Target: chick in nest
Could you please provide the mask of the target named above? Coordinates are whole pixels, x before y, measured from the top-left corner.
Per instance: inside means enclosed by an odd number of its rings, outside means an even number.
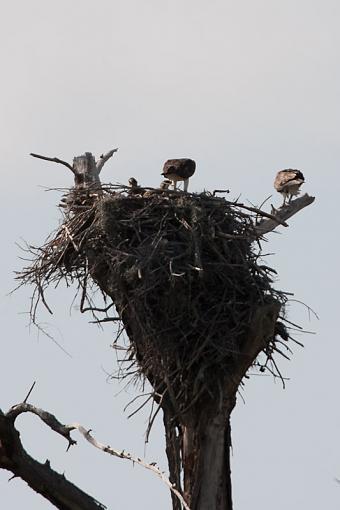
[[[168,190],[170,185],[171,185],[172,181],[166,179],[162,181],[158,189],[148,190],[144,192],[143,197],[147,198],[148,197],[156,195],[161,195],[164,191]]]
[[[129,188],[128,193],[130,195],[140,195],[142,196],[145,191],[138,183],[136,179],[134,177],[130,177],[128,181]]]

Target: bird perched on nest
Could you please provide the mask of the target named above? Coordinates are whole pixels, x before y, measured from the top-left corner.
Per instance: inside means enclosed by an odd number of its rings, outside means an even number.
[[[172,181],[168,179],[166,179],[162,181],[159,187],[159,190],[163,191],[168,190],[169,186],[170,186]]]
[[[166,179],[162,181],[158,189],[152,189],[148,190],[143,193],[143,197],[145,198],[156,195],[161,195],[164,191],[168,190],[169,186],[171,185],[172,181]]]
[[[137,181],[134,177],[130,177],[128,181],[129,188],[128,193],[130,195],[143,195],[144,191],[145,192],[144,188],[140,187]]]
[[[275,179],[274,183],[274,187],[277,191],[283,195],[284,199],[283,205],[285,205],[287,198],[289,203],[291,202],[293,196],[297,196],[300,192],[300,187],[305,181],[304,177],[301,171],[296,169],[286,169],[278,172]]]
[[[173,182],[174,191],[176,189],[176,185],[178,181],[184,181],[184,191],[187,192],[189,179],[195,172],[196,164],[192,159],[186,158],[182,158],[178,159],[170,159],[165,162],[163,169],[162,175]]]

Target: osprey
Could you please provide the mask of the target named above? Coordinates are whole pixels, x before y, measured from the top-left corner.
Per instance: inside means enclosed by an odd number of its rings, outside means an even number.
[[[128,193],[130,195],[141,195],[143,194],[145,190],[140,186],[139,185],[137,181],[134,177],[130,177],[128,181],[129,188]]]
[[[178,159],[170,159],[166,161],[164,165],[162,174],[166,179],[170,179],[173,184],[174,190],[176,190],[176,183],[179,181],[184,181],[184,191],[186,192],[188,190],[188,186],[189,178],[195,173],[196,163],[192,159],[186,158],[182,158]]]
[[[168,190],[168,189],[171,184],[171,180],[167,179],[163,180],[160,184],[159,188],[161,191]]]
[[[305,181],[304,177],[301,171],[296,169],[286,169],[278,172],[275,179],[274,183],[274,187],[277,191],[283,195],[284,199],[283,205],[285,205],[287,197],[289,204],[293,196],[297,196],[300,192],[299,188]]]
[[[169,186],[170,185],[172,181],[168,180],[163,180],[160,184],[160,185],[158,189],[154,189],[148,190],[143,193],[143,197],[145,197],[145,198],[157,195],[162,195],[163,191],[164,191],[168,190]]]

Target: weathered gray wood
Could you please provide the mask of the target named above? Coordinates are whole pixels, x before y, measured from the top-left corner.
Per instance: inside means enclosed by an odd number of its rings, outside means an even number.
[[[114,149],[105,154],[102,154],[96,164],[96,169],[97,167],[98,175],[100,173],[102,168],[107,161],[112,157],[114,153],[118,151],[118,148]]]
[[[91,434],[91,430],[87,429],[77,422],[67,425],[63,424],[51,413],[26,402],[35,384],[34,382],[23,403],[13,406],[5,415],[0,411],[0,468],[9,469],[15,473],[12,468],[12,454],[17,444],[15,440],[15,433],[18,434],[14,426],[16,418],[23,413],[31,413],[39,417],[52,430],[63,437],[68,441],[68,447],[78,444],[71,436],[72,431],[77,430],[91,445],[112,456],[127,460],[133,463],[141,466],[157,475],[168,487],[179,503],[179,509],[190,510],[179,490],[176,489],[162,470],[154,463],[149,463],[139,457],[120,449],[115,449],[108,445],[100,442]],[[100,503],[78,489],[60,475],[51,470],[48,464],[44,474],[46,463],[43,467],[43,472],[39,471],[38,476],[40,481],[41,475],[45,474],[45,479],[50,476],[50,485],[58,484],[60,476],[66,482],[60,490],[66,490],[67,494],[62,502],[64,506],[59,506],[59,502],[61,498],[58,491],[45,493],[41,492],[48,499],[64,510],[92,509],[93,508],[102,510],[106,508]],[[27,456],[26,460],[30,466],[40,465],[35,460]],[[4,427],[5,423],[9,424],[9,428]],[[8,430],[14,432],[8,436]],[[30,479],[22,478],[29,483]],[[11,454],[9,458],[7,454],[9,450]],[[35,490],[35,485],[30,486]],[[4,417],[4,422],[1,421]]]
[[[48,157],[36,154],[37,153],[30,153],[31,156],[36,158],[45,160],[58,163],[63,165],[67,167],[73,172],[73,170],[72,166],[68,163],[55,157],[55,158]]]
[[[86,152],[85,154],[80,156],[74,157],[73,162],[73,167],[75,183],[75,188],[85,188],[95,186],[99,188],[101,183],[100,184],[99,172],[97,168],[95,159],[92,153]]]
[[[69,168],[73,172],[74,176],[75,188],[79,189],[93,187],[100,188],[100,180],[99,175],[104,165],[113,155],[113,154],[119,150],[117,148],[111,150],[105,154],[102,154],[97,162],[91,152],[87,152],[80,156],[74,157],[72,165],[56,157],[52,158],[34,153],[29,154],[36,158],[45,160],[61,164]]]
[[[298,212],[302,209],[314,202],[315,198],[306,194],[296,199],[278,209],[275,210],[273,214],[273,218],[264,219],[259,222],[255,229],[258,236],[262,236],[274,230],[280,223],[281,225]]]

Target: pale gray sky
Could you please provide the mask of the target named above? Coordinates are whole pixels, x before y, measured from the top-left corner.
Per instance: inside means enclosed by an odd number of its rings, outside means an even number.
[[[229,186],[231,194],[258,204],[271,193],[274,172],[285,167],[302,168],[306,177],[305,191],[316,195],[317,202],[294,218],[281,235],[271,234],[264,251],[277,254],[269,260],[279,273],[278,287],[291,292],[318,312],[321,321],[309,320],[305,307],[292,302],[289,317],[318,334],[304,337],[305,349],[296,349],[292,361],[279,363],[289,381],[285,390],[269,377],[252,377],[246,384],[233,417],[233,483],[235,510],[339,509],[340,487],[333,479],[340,476],[339,344],[337,323],[339,275],[338,264],[339,222],[334,205],[339,187],[340,3],[336,0],[210,0],[143,0],[61,1],[32,0],[28,2],[3,2],[0,24],[2,74],[0,132],[2,141],[1,192],[2,218],[1,309],[2,333],[1,393],[0,406],[4,410],[24,397],[33,380],[38,380],[31,402],[55,413],[64,422],[78,421],[93,429],[99,440],[143,456],[146,413],[128,420],[122,408],[136,394],[133,388],[116,396],[121,387],[107,381],[105,372],[115,369],[115,355],[109,347],[112,337],[109,326],[100,332],[72,306],[72,289],[59,288],[48,295],[55,314],[49,317],[42,309],[40,319],[73,356],[68,358],[49,339],[28,328],[29,288],[7,297],[14,285],[12,272],[23,265],[16,243],[22,238],[38,245],[59,222],[58,193],[46,193],[40,186],[55,187],[72,185],[72,175],[66,168],[29,158],[30,151],[70,160],[88,150],[98,155],[118,145],[119,151],[103,170],[103,180],[123,182],[132,174],[146,185],[158,185],[161,164],[169,157],[193,157],[197,162],[197,171],[190,184],[193,191]],[[79,439],[79,445],[65,454],[65,443],[32,417],[23,415],[18,422],[26,449],[42,461],[49,457],[52,466],[112,509],[171,509],[168,491],[155,476],[120,460],[108,458]],[[7,483],[9,476],[5,471],[0,472],[0,495],[3,508],[45,510],[52,506],[18,480]],[[155,427],[145,455],[166,467],[161,419]],[[272,202],[279,205],[280,197],[273,195]]]

